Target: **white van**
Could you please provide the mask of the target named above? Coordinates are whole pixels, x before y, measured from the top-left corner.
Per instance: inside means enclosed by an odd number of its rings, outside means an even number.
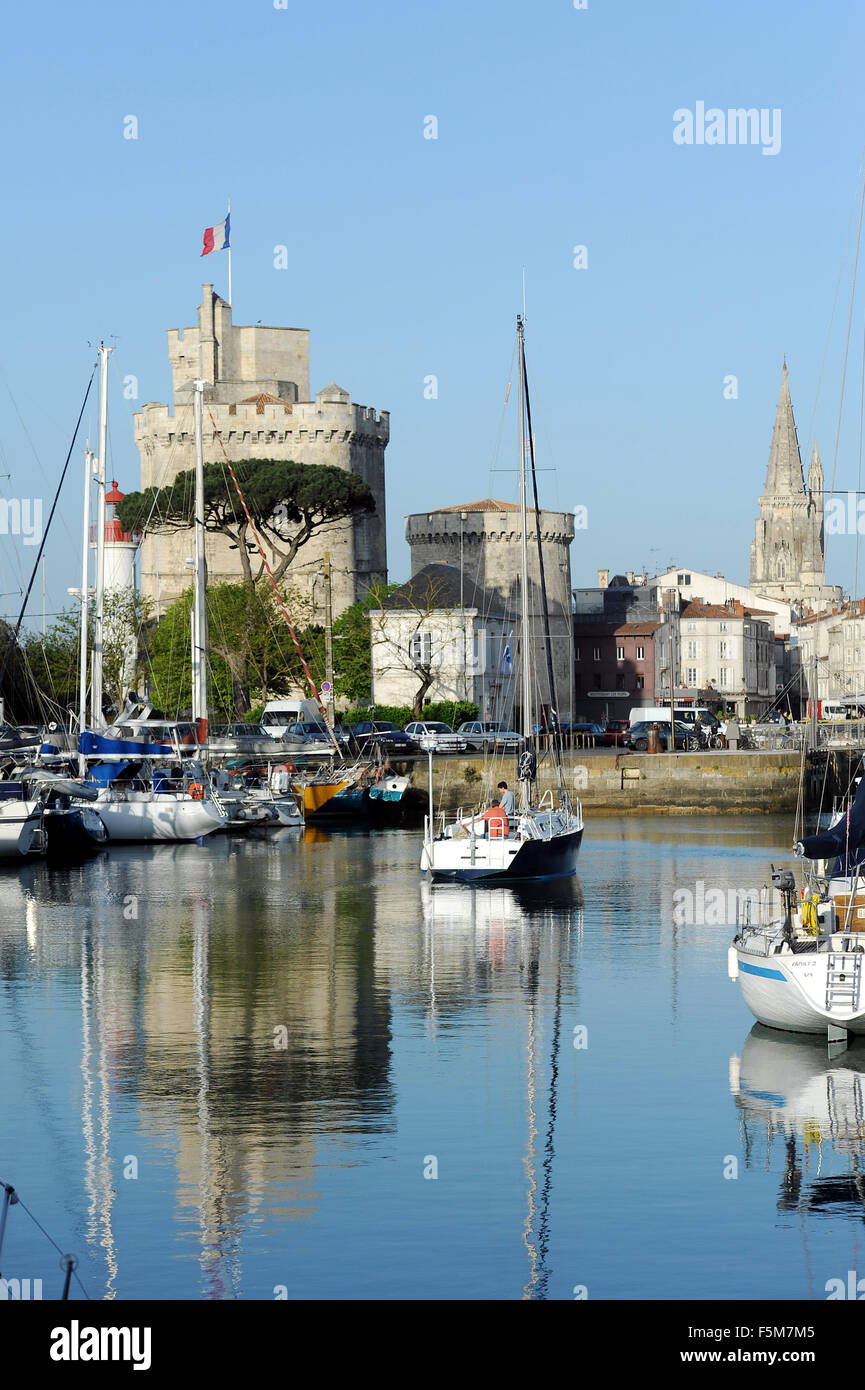
[[[632,707],[629,714],[629,722],[631,726],[641,722],[670,724],[670,706]],[[717,723],[716,718],[705,706],[674,706],[674,717],[676,722],[694,726],[698,715],[704,724],[709,723]]]
[[[314,700],[301,698],[289,698],[280,700],[273,700],[266,703],[260,722],[262,728],[267,735],[277,740],[284,738],[290,725],[299,722],[311,722],[321,724],[323,721],[320,709]]]

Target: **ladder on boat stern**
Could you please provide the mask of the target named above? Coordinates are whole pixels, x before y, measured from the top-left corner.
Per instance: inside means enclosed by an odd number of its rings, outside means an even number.
[[[838,1007],[858,1013],[860,993],[862,953],[849,954],[845,953],[829,953],[827,967],[826,1004],[827,1013]]]

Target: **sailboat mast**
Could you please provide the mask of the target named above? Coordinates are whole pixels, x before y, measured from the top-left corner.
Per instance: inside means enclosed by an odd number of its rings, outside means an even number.
[[[108,355],[112,349],[101,343],[99,348],[100,366],[100,392],[97,484],[98,490],[97,506],[95,602],[91,706],[91,720],[94,728],[101,728],[104,724],[102,709],[103,694],[104,646],[105,539],[105,523],[107,459],[107,407]]]
[[[204,380],[195,380],[193,384],[194,394],[195,474],[194,549],[195,566],[194,579],[192,678],[192,714],[197,726],[199,743],[206,742],[207,718],[207,666],[206,662],[207,630],[205,601],[206,583],[206,568],[204,518],[203,447],[203,402]]]
[[[557,778],[557,784],[560,801],[565,800],[565,792],[562,759],[562,745],[552,646],[548,598],[546,584],[541,525],[531,412],[531,406],[525,357],[523,352],[522,367],[522,379],[524,391],[529,460],[531,468],[534,513],[544,637],[544,642],[550,703],[547,721],[551,734]]]
[[[524,327],[522,317],[517,315],[519,358],[519,407],[520,461],[519,474],[521,517],[521,657],[522,679],[522,734],[528,741],[532,737],[531,716],[531,676],[529,652],[529,611],[526,462],[524,367]]]
[[[79,737],[84,733],[87,719],[88,659],[89,577],[90,537],[90,501],[93,475],[94,455],[88,447],[85,451],[85,468],[83,514],[82,563],[81,586],[81,615],[79,669]],[[82,753],[79,757],[79,775],[83,778],[86,773],[86,758]]]

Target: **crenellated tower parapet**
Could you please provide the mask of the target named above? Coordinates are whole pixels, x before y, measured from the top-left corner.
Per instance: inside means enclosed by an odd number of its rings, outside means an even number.
[[[367,482],[376,500],[376,513],[329,528],[302,547],[287,579],[313,598],[318,619],[324,595],[319,579],[325,550],[331,555],[334,615],[364,595],[372,583],[386,580],[384,452],[389,439],[389,413],[354,403],[348,392],[333,382],[309,400],[308,330],[232,325],[230,307],[205,284],[196,328],[168,331],[168,342],[174,388],[174,408],[159,402],[147,402],[134,416],[135,441],[141,456],[141,488],[167,485],[183,470],[194,468],[192,384],[197,378],[205,381],[203,418],[205,463],[222,461],[224,451],[232,462],[251,456],[344,468]],[[152,598],[158,614],[190,583],[186,560],[192,542],[187,532],[160,535],[154,531],[146,535],[142,550],[142,590]],[[208,535],[208,572],[212,583],[240,578],[237,553],[223,537]]]

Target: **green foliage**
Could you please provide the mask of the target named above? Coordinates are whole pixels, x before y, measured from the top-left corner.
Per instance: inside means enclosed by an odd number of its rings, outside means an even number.
[[[233,722],[253,715],[253,686],[259,719],[266,699],[289,694],[305,681],[299,657],[271,587],[253,590],[242,583],[222,583],[207,587],[209,709],[217,722]],[[151,635],[148,654],[149,675],[152,701],[169,718],[191,709],[190,615],[194,595],[191,586],[172,604]],[[283,599],[295,622],[309,615],[310,603],[292,590],[282,590]]]
[[[56,715],[69,708],[78,709],[79,644],[80,640],[80,606],[76,606],[63,611],[44,635],[30,632],[23,637],[23,653],[34,683],[39,704],[48,704]],[[132,589],[106,591],[104,605],[103,663],[103,688],[105,709],[123,707],[127,686],[134,685],[136,677],[133,642],[149,619],[151,604]],[[88,632],[90,653],[92,654],[94,627],[91,615]]]
[[[369,700],[372,686],[371,667],[371,629],[369,613],[381,607],[383,601],[400,586],[396,584],[377,584],[372,586],[364,598],[349,607],[333,624],[334,679],[336,698],[346,698],[359,706]]]
[[[391,722],[403,727],[416,719],[411,706],[392,706],[378,705],[373,707],[361,707],[339,712],[338,719],[341,724],[346,725],[369,720],[379,720]],[[456,729],[460,723],[478,718],[478,708],[476,704],[465,701],[437,702],[424,706],[422,718],[426,720],[446,722]]]
[[[22,644],[26,661],[37,689],[44,699],[60,710],[77,707],[78,697],[80,608],[76,607],[62,612],[44,635],[33,632],[24,634]]]
[[[272,569],[278,582],[303,544],[322,528],[375,510],[375,500],[367,483],[353,473],[335,467],[266,459],[245,459],[232,465],[257,533],[278,558]],[[243,506],[226,464],[218,462],[204,465],[204,494],[205,530],[226,535],[237,549],[245,582],[252,586],[266,574]],[[116,509],[124,531],[174,531],[191,527],[194,513],[194,470],[184,470],[170,485],[127,494]]]

